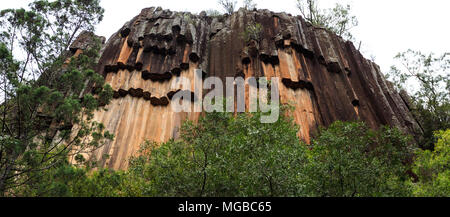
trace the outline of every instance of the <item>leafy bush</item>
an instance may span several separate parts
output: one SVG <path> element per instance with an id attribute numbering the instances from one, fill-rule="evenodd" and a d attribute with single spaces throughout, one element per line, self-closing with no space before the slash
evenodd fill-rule
<path id="1" fill-rule="evenodd" d="M 307 145 L 299 142 L 296 134 L 297 130 L 292 123 L 284 117 L 274 124 L 260 124 L 258 115 L 240 114 L 236 116 L 224 113 L 207 114 L 196 126 L 189 122 L 183 126 L 181 139 L 163 144 L 158 148 L 156 143 L 146 143 L 141 152 L 141 156 L 133 159 L 130 170 L 136 176 L 144 178 L 148 184 L 145 190 L 149 195 L 166 196 L 409 196 L 410 192 L 406 182 L 409 178 L 407 174 L 407 160 L 411 158 L 412 149 L 408 138 L 396 129 L 385 127 L 378 131 L 371 130 L 362 123 L 347 123 L 337 122 L 325 130 L 321 131 L 308 150 Z"/>
<path id="2" fill-rule="evenodd" d="M 439 197 L 450 197 L 450 172 L 449 168 L 450 162 L 450 128 L 449 130 L 437 132 L 435 136 L 439 139 L 435 146 L 435 151 L 425 150 L 418 150 L 417 157 L 413 169 L 414 173 L 419 177 L 416 183 L 411 182 L 414 196 Z"/>
<path id="3" fill-rule="evenodd" d="M 407 90 L 412 98 L 410 107 L 412 112 L 420 124 L 423 130 L 423 138 L 420 142 L 420 148 L 433 150 L 434 145 L 437 141 L 434 135 L 435 132 L 450 128 L 450 76 L 449 72 L 450 64 L 450 53 L 445 53 L 438 55 L 431 53 L 427 54 L 409 49 L 409 50 L 398 54 L 395 58 L 398 62 L 397 64 L 392 66 L 390 72 L 386 75 L 395 85 L 399 91 L 403 90 Z"/>
<path id="4" fill-rule="evenodd" d="M 155 143 L 147 143 L 143 148 L 140 157 L 132 159 L 130 170 L 138 176 L 144 177 L 151 185 L 146 189 L 151 195 L 166 196 L 292 196 L 301 194 L 302 186 L 298 184 L 297 180 L 301 175 L 302 167 L 305 163 L 305 146 L 300 143 L 296 135 L 297 130 L 292 123 L 283 118 L 273 124 L 261 124 L 259 114 L 240 114 L 235 117 L 228 113 L 210 113 L 201 119 L 197 125 L 189 122 L 183 126 L 181 139 L 177 141 L 170 141 L 157 148 Z"/>
<path id="5" fill-rule="evenodd" d="M 251 23 L 247 25 L 243 33 L 243 37 L 246 42 L 251 42 L 249 41 L 253 40 L 259 43 L 261 39 L 262 25 L 259 23 Z"/>
<path id="6" fill-rule="evenodd" d="M 139 156 L 131 158 L 129 170 L 116 172 L 102 169 L 90 172 L 89 168 L 81 169 L 66 164 L 44 171 L 39 181 L 21 188 L 17 195 L 46 196 L 181 196 L 185 197 L 212 196 L 300 196 L 329 197 L 360 197 L 411 196 L 413 189 L 416 196 L 448 196 L 448 132 L 442 134 L 440 142 L 434 153 L 427 152 L 421 153 L 414 169 L 421 181 L 413 184 L 408 174 L 413 151 L 409 137 L 403 135 L 399 130 L 385 127 L 375 131 L 370 129 L 363 123 L 350 123 L 336 122 L 326 129 L 321 129 L 310 145 L 300 142 L 297 136 L 298 129 L 289 118 L 283 116 L 274 124 L 260 124 L 260 113 L 248 114 L 208 113 L 195 124 L 187 121 L 182 127 L 180 140 L 172 140 L 162 144 L 147 142 L 142 146 Z"/>
<path id="7" fill-rule="evenodd" d="M 308 189 L 309 195 L 314 196 L 352 197 L 359 196 L 369 197 L 380 196 L 406 196 L 410 193 L 404 181 L 408 180 L 406 162 L 411 156 L 412 150 L 409 143 L 409 138 L 405 136 L 396 129 L 385 127 L 377 131 L 370 130 L 364 123 L 344 123 L 338 121 L 325 130 L 322 130 L 317 138 L 313 140 L 311 149 L 308 153 L 309 162 L 306 173 L 308 178 L 305 184 Z"/>

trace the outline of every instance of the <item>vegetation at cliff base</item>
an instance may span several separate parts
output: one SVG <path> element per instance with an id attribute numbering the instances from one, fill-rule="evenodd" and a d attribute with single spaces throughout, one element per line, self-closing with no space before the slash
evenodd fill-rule
<path id="1" fill-rule="evenodd" d="M 273 124 L 261 124 L 257 115 L 240 114 L 236 117 L 226 113 L 207 114 L 196 126 L 189 123 L 183 126 L 181 140 L 165 142 L 158 149 L 155 143 L 147 143 L 139 157 L 132 159 L 130 167 L 130 175 L 143 178 L 147 184 L 148 196 L 311 196 L 405 196 L 410 194 L 406 183 L 408 179 L 406 162 L 413 150 L 408 137 L 403 135 L 397 129 L 384 128 L 379 131 L 372 131 L 362 123 L 335 123 L 327 129 L 322 129 L 318 136 L 310 146 L 299 141 L 296 128 L 292 121 L 285 117 Z"/>
<path id="2" fill-rule="evenodd" d="M 19 195 L 48 196 L 189 196 L 195 197 L 216 196 L 312 196 L 320 197 L 329 196 L 345 197 L 376 196 L 448 196 L 448 169 L 446 168 L 449 148 L 448 133 L 443 135 L 435 152 L 419 152 L 419 159 L 414 165 L 409 163 L 414 152 L 418 151 L 411 142 L 410 137 L 404 135 L 396 129 L 385 127 L 377 131 L 371 130 L 362 122 L 349 123 L 337 122 L 328 128 L 322 128 L 310 145 L 300 142 L 297 136 L 297 129 L 290 118 L 284 117 L 274 124 L 260 124 L 258 115 L 240 114 L 236 116 L 225 113 L 211 113 L 202 118 L 197 125 L 186 121 L 181 131 L 181 138 L 161 144 L 149 142 L 143 144 L 140 155 L 131 159 L 129 169 L 125 171 L 113 171 L 101 169 L 91 172 L 87 169 L 77 168 L 66 163 L 47 171 L 38 184 L 22 188 Z M 410 175 L 411 168 L 420 176 L 415 181 Z"/>
<path id="3" fill-rule="evenodd" d="M 271 196 L 296 195 L 301 194 L 302 187 L 297 185 L 301 174 L 297 174 L 302 168 L 306 159 L 305 153 L 306 147 L 299 142 L 295 125 L 283 118 L 272 124 L 261 124 L 259 114 L 241 114 L 236 117 L 229 113 L 211 113 L 202 118 L 198 124 L 187 122 L 181 130 L 181 140 L 172 141 L 162 144 L 160 148 L 154 143 L 149 143 L 145 145 L 141 156 L 132 160 L 130 170 L 150 183 L 153 195 L 172 196 Z"/>
<path id="4" fill-rule="evenodd" d="M 418 150 L 417 154 L 417 158 L 413 167 L 413 171 L 418 177 L 417 181 L 411 183 L 413 187 L 413 195 L 423 197 L 423 196 L 444 197 L 450 197 L 450 172 L 449 168 L 450 162 L 450 130 L 436 132 L 436 136 L 438 140 L 434 147 L 434 151 L 426 150 Z"/>

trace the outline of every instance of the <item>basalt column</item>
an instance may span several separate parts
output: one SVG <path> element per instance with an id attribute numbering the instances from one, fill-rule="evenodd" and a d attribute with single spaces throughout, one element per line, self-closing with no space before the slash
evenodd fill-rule
<path id="1" fill-rule="evenodd" d="M 312 27 L 302 17 L 262 10 L 249 11 L 242 9 L 230 15 L 210 17 L 203 13 L 198 15 L 182 12 L 174 12 L 157 8 L 147 8 L 111 36 L 104 46 L 97 70 L 114 89 L 114 98 L 110 104 L 95 114 L 95 120 L 102 122 L 109 131 L 115 135 L 115 139 L 88 156 L 100 160 L 103 166 L 118 169 L 127 169 L 129 157 L 137 153 L 140 145 L 145 141 L 163 142 L 178 136 L 180 126 L 185 119 L 196 121 L 201 113 L 173 112 L 170 105 L 174 94 L 180 91 L 194 92 L 194 69 L 202 69 L 204 77 L 213 76 L 221 78 L 225 84 L 225 77 L 279 77 L 280 103 L 289 103 L 296 108 L 290 114 L 300 127 L 298 134 L 300 139 L 308 142 L 320 126 L 327 126 L 337 120 L 349 121 L 358 120 L 365 121 L 371 128 L 377 128 L 382 125 L 389 125 L 398 127 L 405 132 L 418 136 L 422 130 L 409 111 L 406 99 L 395 91 L 392 84 L 385 80 L 377 65 L 363 57 L 353 44 L 324 29 Z M 255 39 L 246 37 L 247 27 L 260 24 L 261 28 Z M 183 77 L 189 78 L 191 82 L 187 82 Z M 198 100 L 203 96 L 195 96 Z"/>

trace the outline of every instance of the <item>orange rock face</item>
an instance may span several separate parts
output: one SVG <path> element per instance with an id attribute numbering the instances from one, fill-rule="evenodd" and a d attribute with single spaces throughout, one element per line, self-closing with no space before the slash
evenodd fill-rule
<path id="1" fill-rule="evenodd" d="M 178 136 L 180 126 L 184 120 L 196 121 L 201 114 L 193 112 L 176 113 L 171 110 L 171 96 L 179 90 L 194 91 L 193 83 L 184 81 L 181 77 L 186 77 L 193 81 L 195 69 L 201 69 L 205 77 L 214 76 L 221 78 L 225 82 L 225 77 L 279 77 L 280 103 L 290 103 L 296 109 L 290 114 L 300 127 L 298 134 L 300 139 L 308 142 L 320 126 L 327 126 L 337 120 L 349 121 L 358 120 L 365 121 L 371 128 L 377 128 L 382 125 L 396 126 L 405 132 L 419 136 L 422 130 L 410 113 L 406 99 L 396 92 L 391 84 L 385 80 L 377 65 L 363 57 L 353 44 L 326 30 L 310 26 L 302 18 L 264 10 L 252 11 L 240 10 L 231 15 L 208 17 L 204 12 L 199 15 L 152 8 L 146 8 L 110 38 L 104 46 L 97 70 L 115 90 L 114 98 L 104 111 L 97 111 L 94 119 L 105 124 L 106 129 L 115 135 L 115 139 L 93 153 L 90 157 L 101 160 L 102 166 L 117 169 L 127 169 L 129 157 L 136 154 L 141 144 L 146 140 L 159 142 L 163 142 Z M 261 24 L 262 28 L 256 38 L 247 41 L 245 37 L 248 27 L 257 23 Z M 83 49 L 75 44 L 72 49 Z M 106 154 L 109 158 L 103 159 Z"/>

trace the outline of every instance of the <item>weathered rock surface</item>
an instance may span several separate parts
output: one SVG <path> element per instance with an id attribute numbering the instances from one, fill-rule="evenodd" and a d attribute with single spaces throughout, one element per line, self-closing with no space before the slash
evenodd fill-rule
<path id="1" fill-rule="evenodd" d="M 356 120 L 365 121 L 371 128 L 377 128 L 381 125 L 398 126 L 402 131 L 418 136 L 422 130 L 411 114 L 405 97 L 397 93 L 389 82 L 385 80 L 377 65 L 363 57 L 353 44 L 324 29 L 312 27 L 302 17 L 272 12 L 267 10 L 249 11 L 241 9 L 233 14 L 216 17 L 208 17 L 203 13 L 197 15 L 181 12 L 173 12 L 159 8 L 146 8 L 137 16 L 123 26 L 117 33 L 113 34 L 104 46 L 97 70 L 115 90 L 114 98 L 104 111 L 98 111 L 95 116 L 95 120 L 103 122 L 107 129 L 115 135 L 115 140 L 107 144 L 90 156 L 101 160 L 106 154 L 110 157 L 102 161 L 103 166 L 122 170 L 128 166 L 128 158 L 137 152 L 140 145 L 146 140 L 162 142 L 178 136 L 178 132 L 182 122 L 187 119 L 196 121 L 200 113 L 176 113 L 171 110 L 170 103 L 173 95 L 179 91 L 193 91 L 193 84 L 184 82 L 179 76 L 187 77 L 193 80 L 195 69 L 201 69 L 206 76 L 217 76 L 225 81 L 225 77 L 271 77 L 275 76 L 281 78 L 279 84 L 281 103 L 292 103 L 296 108 L 291 114 L 300 128 L 298 136 L 308 142 L 319 126 L 326 126 L 337 120 L 349 121 Z M 244 34 L 246 27 L 257 23 L 262 24 L 262 31 L 258 40 L 245 41 Z M 83 49 L 83 43 L 79 43 L 74 49 Z M 179 81 L 175 87 L 170 85 L 173 80 Z"/>

